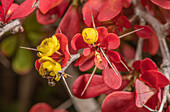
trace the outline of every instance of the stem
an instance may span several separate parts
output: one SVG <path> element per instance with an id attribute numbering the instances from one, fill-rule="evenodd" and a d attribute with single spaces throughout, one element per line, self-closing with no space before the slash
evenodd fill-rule
<path id="1" fill-rule="evenodd" d="M 87 83 L 82 93 L 81 94 L 82 97 L 83 95 L 91 81 L 93 77 L 95 72 L 96 72 L 97 67 L 95 65 L 95 67 Z"/>
<path id="2" fill-rule="evenodd" d="M 135 60 L 142 60 L 142 52 L 143 42 L 143 38 L 141 38 L 139 37 L 137 45 L 136 53 L 135 58 Z"/>

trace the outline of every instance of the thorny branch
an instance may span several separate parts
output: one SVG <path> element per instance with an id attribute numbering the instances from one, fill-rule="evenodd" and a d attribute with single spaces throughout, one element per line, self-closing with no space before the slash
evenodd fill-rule
<path id="1" fill-rule="evenodd" d="M 21 23 L 19 19 L 17 19 L 15 20 L 10 23 L 5 25 L 4 27 L 0 29 L 0 37 L 7 32 L 17 27 L 17 26 L 21 26 Z"/>
<path id="2" fill-rule="evenodd" d="M 139 16 L 139 17 L 144 19 L 147 23 L 151 25 L 152 27 L 156 32 L 159 42 L 160 46 L 160 50 L 163 58 L 162 59 L 162 65 L 161 67 L 163 71 L 163 74 L 169 79 L 170 79 L 170 75 L 169 77 L 170 71 L 170 56 L 168 47 L 166 41 L 166 35 L 169 34 L 164 32 L 167 32 L 169 29 L 169 25 L 170 27 L 169 23 L 165 24 L 165 25 L 161 23 L 147 11 L 142 7 L 139 0 L 132 0 L 132 2 L 135 7 L 135 11 L 137 16 Z M 165 87 L 163 99 L 161 106 L 158 112 L 162 112 L 164 104 L 166 103 L 169 92 L 169 85 Z"/>

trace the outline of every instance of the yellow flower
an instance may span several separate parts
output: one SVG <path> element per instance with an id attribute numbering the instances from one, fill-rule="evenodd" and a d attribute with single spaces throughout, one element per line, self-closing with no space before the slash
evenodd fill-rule
<path id="1" fill-rule="evenodd" d="M 56 81 L 59 81 L 61 76 L 60 75 L 59 73 L 58 75 L 58 71 L 62 70 L 61 69 L 61 65 L 53 59 L 49 57 L 45 56 L 41 57 L 39 60 L 39 62 L 43 62 L 42 63 L 39 70 L 40 75 L 45 76 L 50 76 L 54 77 Z"/>
<path id="2" fill-rule="evenodd" d="M 36 54 L 40 57 L 45 56 L 50 56 L 55 52 L 58 50 L 59 50 L 60 46 L 60 45 L 59 41 L 58 41 L 56 36 L 54 34 L 52 37 L 44 39 L 38 47 L 37 45 L 37 50 L 41 52 L 39 52 Z"/>
<path id="3" fill-rule="evenodd" d="M 88 44 L 94 44 L 98 39 L 98 33 L 96 29 L 92 28 L 85 28 L 82 32 L 83 40 Z"/>

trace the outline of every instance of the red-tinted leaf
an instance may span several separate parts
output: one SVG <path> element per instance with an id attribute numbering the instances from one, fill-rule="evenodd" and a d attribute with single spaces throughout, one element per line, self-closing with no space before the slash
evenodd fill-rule
<path id="1" fill-rule="evenodd" d="M 166 111 L 166 112 L 170 112 L 170 107 L 169 105 Z"/>
<path id="2" fill-rule="evenodd" d="M 102 62 L 99 62 L 99 61 L 95 55 L 94 60 L 95 64 L 97 67 L 98 68 L 102 70 L 106 68 L 107 64 L 107 62 L 105 58 L 101 55 L 100 56 L 102 60 Z"/>
<path id="3" fill-rule="evenodd" d="M 116 22 L 117 22 L 119 26 L 124 27 L 129 29 L 130 27 L 131 29 L 131 24 L 127 17 L 125 16 L 120 16 Z"/>
<path id="4" fill-rule="evenodd" d="M 120 63 L 121 59 L 120 55 L 118 55 L 120 54 L 115 51 L 109 50 L 107 50 L 107 54 L 111 62 L 113 61 L 115 63 Z"/>
<path id="5" fill-rule="evenodd" d="M 56 6 L 62 2 L 64 0 L 50 0 L 50 3 L 49 0 L 39 0 L 39 7 L 40 11 L 44 14 L 48 12 L 48 11 Z"/>
<path id="6" fill-rule="evenodd" d="M 166 9 L 170 9 L 170 1 L 168 0 L 151 0 L 153 3 L 161 7 Z"/>
<path id="7" fill-rule="evenodd" d="M 90 0 L 87 2 L 86 3 L 83 8 L 82 11 L 85 24 L 90 27 L 91 25 L 92 27 L 92 21 L 90 7 L 92 10 L 93 16 L 96 21 L 96 18 L 98 14 L 103 6 L 103 4 L 107 1 L 105 0 Z"/>
<path id="8" fill-rule="evenodd" d="M 136 106 L 140 108 L 143 107 L 144 104 L 157 92 L 157 90 L 153 88 L 151 88 L 143 83 L 143 82 L 137 79 L 135 82 L 135 86 L 136 100 Z"/>
<path id="9" fill-rule="evenodd" d="M 59 28 L 60 30 L 61 28 L 61 32 L 66 35 L 66 36 L 68 39 L 69 44 L 68 47 L 69 45 L 69 50 L 71 54 L 76 53 L 72 48 L 71 46 L 71 42 L 74 35 L 80 32 L 80 27 L 79 16 L 78 7 L 70 5 L 70 6 L 67 11 L 59 25 L 56 31 L 56 32 L 60 32 Z M 80 46 L 80 41 L 79 44 Z M 74 25 L 74 29 L 73 27 Z"/>
<path id="10" fill-rule="evenodd" d="M 12 3 L 7 13 L 8 18 L 19 6 L 18 4 L 14 3 Z"/>
<path id="11" fill-rule="evenodd" d="M 45 14 L 44 14 L 39 10 L 36 11 L 36 13 L 37 21 L 41 24 L 45 24 L 43 25 L 50 24 L 51 24 L 57 21 L 63 14 L 67 7 L 69 3 L 67 0 L 62 0 L 62 2 L 58 5 L 55 7 L 51 9 Z"/>
<path id="12" fill-rule="evenodd" d="M 13 2 L 15 0 L 1 0 L 1 3 L 4 14 L 4 17 L 7 13 L 9 8 Z"/>
<path id="13" fill-rule="evenodd" d="M 122 0 L 107 0 L 100 11 L 97 19 L 100 21 L 106 21 L 111 19 L 118 15 L 121 11 L 122 9 Z"/>
<path id="14" fill-rule="evenodd" d="M 135 61 L 132 65 L 135 70 L 140 70 L 141 60 L 136 60 L 138 61 Z"/>
<path id="15" fill-rule="evenodd" d="M 71 48 L 72 46 L 73 50 L 77 50 L 88 47 L 88 44 L 84 42 L 83 38 L 81 34 L 76 34 L 73 38 L 71 42 Z"/>
<path id="16" fill-rule="evenodd" d="M 103 102 L 102 107 L 102 112 L 148 112 L 150 111 L 145 108 L 137 108 L 135 105 L 135 94 L 134 92 L 130 92 L 116 91 L 118 92 L 114 92 L 108 95 Z"/>
<path id="17" fill-rule="evenodd" d="M 98 32 L 98 39 L 96 43 L 101 43 L 105 37 L 108 33 L 107 29 L 104 27 L 99 27 L 96 29 Z"/>
<path id="18" fill-rule="evenodd" d="M 122 53 L 126 59 L 134 59 L 135 57 L 135 49 L 131 46 L 125 43 L 122 43 L 121 49 L 122 47 Z"/>
<path id="19" fill-rule="evenodd" d="M 39 60 L 38 58 L 35 62 L 35 66 L 37 71 L 39 71 L 39 70 L 41 63 L 37 61 Z"/>
<path id="20" fill-rule="evenodd" d="M 94 56 L 91 57 L 90 55 L 89 58 L 85 58 L 87 59 L 83 61 L 79 66 L 80 71 L 84 71 L 82 72 L 87 71 L 90 69 L 94 66 Z"/>
<path id="21" fill-rule="evenodd" d="M 75 81 L 72 88 L 73 93 L 76 97 L 83 98 L 88 98 L 95 97 L 110 90 L 110 88 L 106 86 L 104 82 L 103 81 L 102 76 L 98 75 L 94 75 L 88 87 L 83 96 L 81 96 L 81 94 L 91 75 L 92 74 L 85 74 L 80 76 L 75 80 Z"/>
<path id="22" fill-rule="evenodd" d="M 170 82 L 161 72 L 153 70 L 149 70 L 151 71 L 147 71 L 143 73 L 142 74 L 140 78 L 141 80 L 151 86 L 156 88 L 160 88 L 164 87 L 169 84 L 170 84 Z"/>
<path id="23" fill-rule="evenodd" d="M 113 68 L 115 69 L 116 73 L 112 70 L 113 69 L 108 66 L 107 65 L 106 70 L 105 68 L 102 72 L 103 79 L 106 85 L 111 88 L 113 89 L 117 89 L 121 86 L 122 82 L 122 80 L 121 76 L 119 72 L 115 66 L 116 65 L 112 64 Z"/>
<path id="24" fill-rule="evenodd" d="M 90 54 L 92 51 L 92 49 L 90 48 L 85 48 L 83 51 L 83 55 L 86 56 L 90 55 Z"/>
<path id="25" fill-rule="evenodd" d="M 9 17 L 8 21 L 11 20 L 25 17 L 32 13 L 34 10 L 36 8 L 31 6 L 34 4 L 35 0 L 27 0 L 23 2 L 19 7 L 20 8 L 17 8 L 13 14 Z"/>
<path id="26" fill-rule="evenodd" d="M 123 4 L 124 7 L 127 8 L 131 5 L 130 4 L 131 0 L 122 0 Z"/>
<path id="27" fill-rule="evenodd" d="M 146 25 L 145 26 L 141 26 L 135 25 L 134 28 L 136 29 L 145 28 L 141 30 L 136 32 L 136 34 L 140 37 L 144 39 L 150 38 L 152 35 L 153 31 L 151 27 Z"/>
<path id="28" fill-rule="evenodd" d="M 38 103 L 34 105 L 33 105 L 30 110 L 29 112 L 53 112 L 53 110 L 50 105 L 49 105 L 46 103 Z"/>
<path id="29" fill-rule="evenodd" d="M 68 48 L 68 40 L 66 36 L 62 34 L 58 33 L 56 34 L 55 35 L 59 41 L 60 45 L 60 48 L 62 52 L 64 55 L 64 60 L 63 58 L 61 66 L 64 67 L 67 63 L 70 57 L 70 54 Z"/>
<path id="30" fill-rule="evenodd" d="M 120 44 L 120 40 L 117 35 L 113 33 L 109 33 L 103 40 L 101 44 L 101 47 L 106 47 L 108 49 L 114 49 L 118 48 Z"/>
<path id="31" fill-rule="evenodd" d="M 151 59 L 147 58 L 143 60 L 142 61 L 140 67 L 140 69 L 142 73 L 149 70 L 153 70 L 157 71 L 157 69 L 158 71 L 157 66 Z"/>

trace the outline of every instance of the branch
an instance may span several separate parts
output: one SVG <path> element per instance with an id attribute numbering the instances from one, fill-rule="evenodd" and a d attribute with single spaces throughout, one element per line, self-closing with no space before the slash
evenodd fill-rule
<path id="1" fill-rule="evenodd" d="M 16 27 L 21 25 L 21 23 L 19 19 L 17 19 L 11 22 L 12 23 L 7 24 L 2 28 L 0 30 L 0 37 L 5 33 L 15 28 Z"/>

